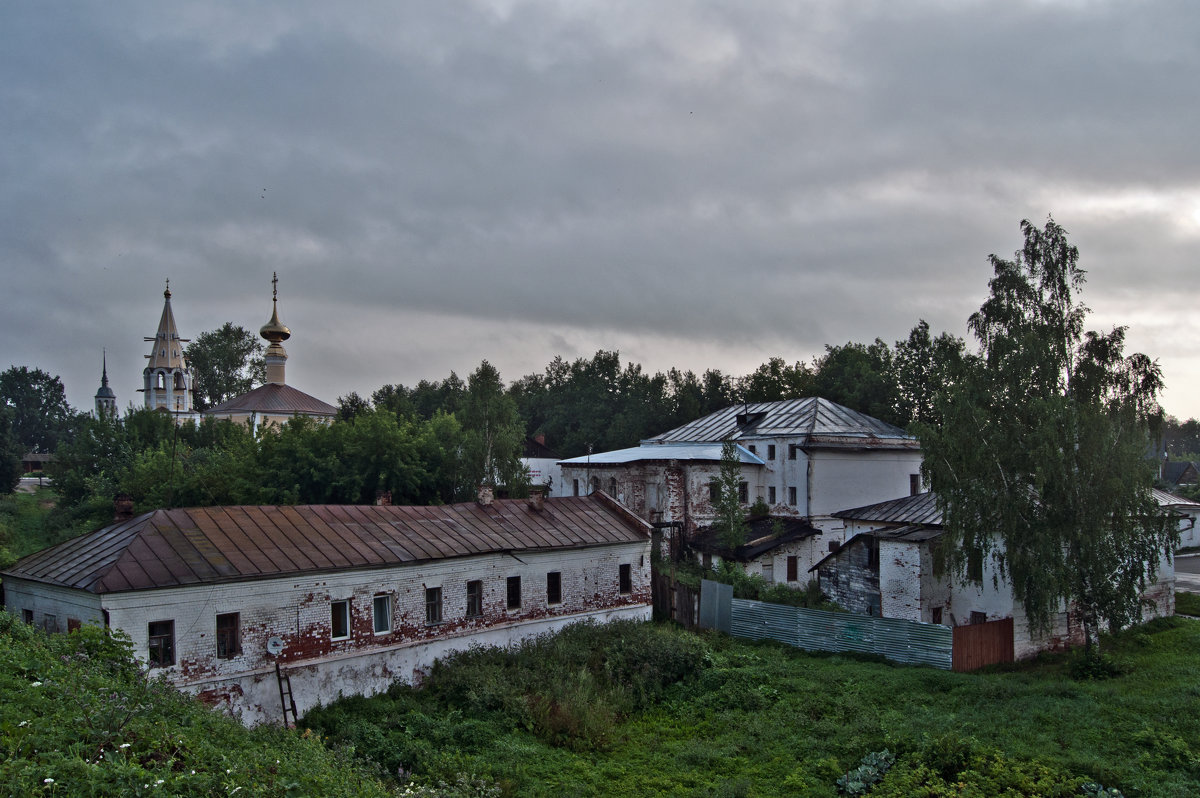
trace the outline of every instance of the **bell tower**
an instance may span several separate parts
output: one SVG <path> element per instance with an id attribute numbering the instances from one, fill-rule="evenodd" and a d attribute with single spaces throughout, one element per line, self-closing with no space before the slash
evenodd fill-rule
<path id="1" fill-rule="evenodd" d="M 117 411 L 115 393 L 109 385 L 106 366 L 106 352 L 102 353 L 102 382 L 94 398 L 95 404 L 95 418 L 116 418 Z"/>
<path id="2" fill-rule="evenodd" d="M 143 372 L 144 382 L 145 406 L 150 409 L 160 409 L 168 412 L 180 419 L 184 417 L 197 418 L 193 408 L 193 373 L 186 363 L 182 345 L 190 341 L 179 336 L 171 307 L 171 295 L 168 279 L 164 296 L 164 307 L 155 338 L 148 337 L 143 340 L 153 343 L 151 351 L 146 357 L 149 361 Z"/>

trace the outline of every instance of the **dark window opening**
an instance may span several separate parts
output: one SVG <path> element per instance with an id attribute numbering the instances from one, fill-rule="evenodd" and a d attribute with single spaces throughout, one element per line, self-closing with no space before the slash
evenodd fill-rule
<path id="1" fill-rule="evenodd" d="M 788 446 L 788 460 L 797 460 L 797 454 L 798 446 L 794 444 Z"/>
<path id="2" fill-rule="evenodd" d="M 442 619 L 442 587 L 426 588 L 426 623 L 430 625 L 441 623 Z"/>
<path id="3" fill-rule="evenodd" d="M 776 457 L 776 446 L 772 444 L 768 445 L 767 454 L 767 459 L 773 461 Z"/>
<path id="4" fill-rule="evenodd" d="M 987 622 L 987 616 L 985 612 L 972 611 L 970 615 L 970 624 L 975 625 L 982 624 Z"/>
<path id="5" fill-rule="evenodd" d="M 482 582 L 478 580 L 467 582 L 466 595 L 466 617 L 478 617 L 483 614 L 482 603 Z"/>
<path id="6" fill-rule="evenodd" d="M 521 576 L 512 576 L 507 578 L 506 593 L 507 591 L 507 608 L 511 610 L 520 608 L 521 604 Z"/>
<path id="7" fill-rule="evenodd" d="M 70 632 L 78 630 L 81 628 L 81 621 L 76 618 L 72 618 L 68 617 L 67 622 L 67 631 Z"/>
<path id="8" fill-rule="evenodd" d="M 24 623 L 31 625 L 34 623 L 34 611 L 27 609 L 22 609 L 22 619 Z"/>
<path id="9" fill-rule="evenodd" d="M 768 489 L 768 502 L 772 505 L 776 503 L 776 487 L 771 485 Z"/>
<path id="10" fill-rule="evenodd" d="M 580 487 L 578 479 L 573 479 L 573 496 L 580 496 Z"/>
<path id="11" fill-rule="evenodd" d="M 793 555 L 787 557 L 787 582 L 794 582 L 798 580 L 798 557 Z"/>
<path id="12" fill-rule="evenodd" d="M 345 600 L 331 602 L 331 638 L 336 639 L 342 639 L 350 637 L 349 601 Z"/>
<path id="13" fill-rule="evenodd" d="M 942 624 L 942 619 L 943 607 L 935 607 L 931 609 L 931 622 L 935 624 Z"/>
<path id="14" fill-rule="evenodd" d="M 797 503 L 797 490 L 795 486 L 789 486 L 788 489 L 788 504 L 791 506 L 795 506 Z"/>
<path id="15" fill-rule="evenodd" d="M 391 596 L 388 594 L 380 594 L 373 597 L 373 630 L 375 634 L 385 634 L 391 632 Z"/>
<path id="16" fill-rule="evenodd" d="M 216 649 L 217 657 L 223 659 L 231 658 L 241 653 L 240 638 L 240 613 L 229 613 L 227 614 L 217 614 L 216 619 Z"/>
<path id="17" fill-rule="evenodd" d="M 148 658 L 150 666 L 167 667 L 175 665 L 174 640 L 174 620 L 169 620 L 152 622 L 148 623 Z"/>
<path id="18" fill-rule="evenodd" d="M 748 483 L 744 481 L 739 483 L 738 492 L 738 501 L 743 504 L 748 503 Z"/>
<path id="19" fill-rule="evenodd" d="M 920 473 L 915 474 L 910 474 L 910 495 L 918 495 L 921 491 Z"/>
<path id="20" fill-rule="evenodd" d="M 619 592 L 622 594 L 630 594 L 632 590 L 631 564 L 621 564 L 619 567 Z"/>
<path id="21" fill-rule="evenodd" d="M 873 538 L 868 538 L 866 542 L 867 554 L 867 567 L 873 571 L 878 571 L 880 566 L 879 549 L 879 545 L 877 540 Z"/>
<path id="22" fill-rule="evenodd" d="M 609 494 L 614 497 L 617 495 L 617 480 L 614 478 L 610 478 L 609 483 Z"/>
<path id="23" fill-rule="evenodd" d="M 720 496 L 720 484 L 716 481 L 709 482 L 709 500 L 714 505 L 719 502 Z"/>
<path id="24" fill-rule="evenodd" d="M 561 572 L 551 572 L 547 574 L 547 604 L 556 604 L 561 603 L 562 599 L 561 582 Z"/>
<path id="25" fill-rule="evenodd" d="M 750 453 L 754 454 L 758 453 L 756 451 L 756 447 L 753 443 L 747 446 L 747 447 Z"/>
<path id="26" fill-rule="evenodd" d="M 967 565 L 967 578 L 972 581 L 979 582 L 983 580 L 983 559 L 982 550 L 977 547 L 973 547 L 968 550 Z"/>

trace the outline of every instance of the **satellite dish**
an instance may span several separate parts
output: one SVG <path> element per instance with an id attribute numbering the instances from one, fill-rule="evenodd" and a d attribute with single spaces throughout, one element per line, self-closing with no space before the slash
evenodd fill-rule
<path id="1" fill-rule="evenodd" d="M 266 649 L 268 653 L 273 656 L 279 655 L 284 650 L 284 642 L 279 636 L 271 636 L 266 643 Z"/>

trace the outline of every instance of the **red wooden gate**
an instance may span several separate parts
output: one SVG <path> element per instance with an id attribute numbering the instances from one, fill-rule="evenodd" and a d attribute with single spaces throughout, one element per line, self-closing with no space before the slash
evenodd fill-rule
<path id="1" fill-rule="evenodd" d="M 996 663 L 1014 661 L 1013 618 L 975 624 L 953 627 L 952 666 L 954 671 L 971 671 Z"/>

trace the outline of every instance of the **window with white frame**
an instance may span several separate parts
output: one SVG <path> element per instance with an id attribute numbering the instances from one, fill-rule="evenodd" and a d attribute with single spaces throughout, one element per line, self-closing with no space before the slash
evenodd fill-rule
<path id="1" fill-rule="evenodd" d="M 331 602 L 331 639 L 337 640 L 350 638 L 350 604 L 349 600 L 339 600 Z"/>
<path id="2" fill-rule="evenodd" d="M 376 594 L 373 599 L 372 609 L 373 627 L 374 634 L 383 634 L 391 632 L 392 628 L 392 603 L 390 594 Z"/>

